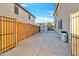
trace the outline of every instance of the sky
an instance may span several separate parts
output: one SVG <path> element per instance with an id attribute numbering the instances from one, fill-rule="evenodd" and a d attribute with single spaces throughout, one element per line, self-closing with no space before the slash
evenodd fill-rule
<path id="1" fill-rule="evenodd" d="M 36 17 L 35 22 L 36 23 L 40 23 L 53 22 L 54 20 L 53 14 L 56 6 L 56 3 L 20 3 L 21 6 L 32 14 Z"/>

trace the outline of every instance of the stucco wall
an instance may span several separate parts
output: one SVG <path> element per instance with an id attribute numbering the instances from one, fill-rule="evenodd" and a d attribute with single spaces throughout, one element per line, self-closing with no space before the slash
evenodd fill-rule
<path id="1" fill-rule="evenodd" d="M 29 18 L 29 13 L 26 13 L 25 11 L 15 4 L 9 3 L 0 3 L 0 16 L 4 16 L 14 18 L 18 21 L 20 21 L 24 23 L 36 24 L 35 23 L 35 18 L 34 17 L 30 15 L 31 17 L 30 21 L 29 19 L 28 16 Z M 16 5 L 19 9 L 19 14 L 18 15 L 14 13 L 14 5 Z"/>
<path id="2" fill-rule="evenodd" d="M 35 24 L 35 18 L 31 16 L 30 17 L 29 23 L 31 24 Z"/>
<path id="3" fill-rule="evenodd" d="M 69 40 L 68 39 L 69 43 L 68 41 L 69 46 L 71 46 L 71 41 L 70 28 L 70 22 L 71 18 L 70 20 L 70 14 L 74 13 L 78 11 L 79 11 L 79 3 L 62 3 L 59 5 L 58 16 L 55 16 L 55 20 L 56 28 L 55 28 L 58 34 L 59 33 L 60 35 L 60 29 L 58 28 L 58 24 L 59 20 L 63 19 L 62 20 L 62 28 L 64 29 L 61 29 L 68 32 L 68 36 Z M 71 50 L 71 47 L 70 48 Z"/>
<path id="4" fill-rule="evenodd" d="M 62 3 L 59 5 L 58 16 L 57 15 L 55 20 L 56 24 L 56 30 L 59 31 L 58 26 L 58 21 L 62 19 L 62 23 L 63 29 L 61 30 L 68 31 L 66 32 L 70 33 L 70 14 L 75 12 L 79 11 L 79 4 L 77 3 Z"/>
<path id="5" fill-rule="evenodd" d="M 10 12 L 10 5 L 8 3 L 7 6 L 5 2 L 5 4 L 1 3 L 0 4 L 0 16 L 5 16 L 9 17 L 11 13 Z"/>

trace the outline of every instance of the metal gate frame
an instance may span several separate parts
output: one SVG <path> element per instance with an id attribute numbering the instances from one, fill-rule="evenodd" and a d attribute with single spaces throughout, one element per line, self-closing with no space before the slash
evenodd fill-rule
<path id="1" fill-rule="evenodd" d="M 70 15 L 70 25 L 71 37 L 71 55 L 76 56 L 78 56 L 79 52 L 78 49 L 78 45 L 79 41 L 78 43 L 79 37 L 79 29 L 78 25 L 79 27 L 78 21 L 79 23 L 79 11 Z"/>

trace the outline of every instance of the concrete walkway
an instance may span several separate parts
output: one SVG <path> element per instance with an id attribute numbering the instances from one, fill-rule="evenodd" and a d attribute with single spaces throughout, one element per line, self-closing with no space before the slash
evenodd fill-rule
<path id="1" fill-rule="evenodd" d="M 3 54 L 1 55 L 4 56 L 66 56 L 70 55 L 69 47 L 67 43 L 63 43 L 58 37 L 58 35 L 54 32 L 49 32 L 45 33 L 38 33 L 35 35 L 20 42 L 18 46 L 15 48 L 14 48 Z"/>

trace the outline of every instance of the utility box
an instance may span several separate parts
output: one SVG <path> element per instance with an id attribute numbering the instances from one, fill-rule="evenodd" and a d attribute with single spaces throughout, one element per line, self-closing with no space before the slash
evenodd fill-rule
<path id="1" fill-rule="evenodd" d="M 61 31 L 61 40 L 64 42 L 68 42 L 68 35 L 66 31 Z"/>

